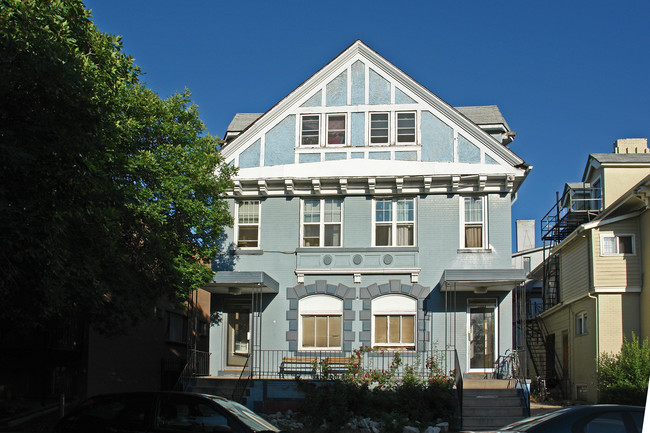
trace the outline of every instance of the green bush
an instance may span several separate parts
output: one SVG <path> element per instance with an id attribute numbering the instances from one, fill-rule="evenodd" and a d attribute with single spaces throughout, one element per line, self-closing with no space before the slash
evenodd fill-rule
<path id="1" fill-rule="evenodd" d="M 603 353 L 598 361 L 598 388 L 600 395 L 599 402 L 606 403 L 627 404 L 643 406 L 645 405 L 650 375 L 650 344 L 647 337 L 641 344 L 633 332 L 631 340 L 625 338 L 620 352 L 616 354 Z"/>
<path id="2" fill-rule="evenodd" d="M 398 352 L 394 354 L 393 362 L 387 370 L 362 367 L 362 357 L 374 349 L 360 348 L 351 359 L 349 371 L 340 378 L 325 377 L 331 379 L 317 383 L 298 380 L 299 389 L 306 395 L 301 412 L 315 425 L 320 425 L 325 421 L 330 431 L 337 431 L 354 417 L 369 417 L 377 421 L 382 421 L 388 431 L 400 431 L 405 419 L 431 425 L 439 418 L 452 422 L 457 403 L 453 377 L 444 373 L 439 367 L 439 361 L 433 356 L 427 360 L 428 379 L 421 379 L 416 375 L 414 366 L 404 365 L 404 377 L 397 379 L 397 369 L 403 362 Z"/>

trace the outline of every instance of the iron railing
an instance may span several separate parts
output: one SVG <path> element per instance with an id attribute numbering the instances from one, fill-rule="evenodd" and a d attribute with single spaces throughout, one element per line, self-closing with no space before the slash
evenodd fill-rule
<path id="1" fill-rule="evenodd" d="M 189 388 L 191 379 L 197 376 L 205 376 L 209 375 L 209 364 L 210 352 L 201 351 L 193 349 L 189 351 L 189 358 L 175 384 L 173 388 L 174 390 L 185 391 Z"/>
<path id="2" fill-rule="evenodd" d="M 293 379 L 297 376 L 310 379 L 325 379 L 331 374 L 327 359 L 338 358 L 349 358 L 354 360 L 359 354 L 355 351 L 301 351 L 279 350 L 259 350 L 256 356 L 257 365 L 252 366 L 252 379 Z M 460 365 L 455 349 L 447 350 L 419 351 L 395 351 L 391 350 L 366 352 L 361 354 L 358 364 L 359 369 L 386 371 L 390 370 L 396 356 L 399 355 L 401 362 L 394 370 L 394 377 L 401 380 L 407 372 L 419 378 L 424 379 L 428 378 L 431 370 L 431 363 L 434 362 L 437 369 L 444 374 L 450 376 L 462 386 L 462 378 Z M 301 365 L 305 368 L 287 368 L 290 362 L 294 365 Z M 340 375 L 342 371 L 340 368 L 336 370 Z"/>

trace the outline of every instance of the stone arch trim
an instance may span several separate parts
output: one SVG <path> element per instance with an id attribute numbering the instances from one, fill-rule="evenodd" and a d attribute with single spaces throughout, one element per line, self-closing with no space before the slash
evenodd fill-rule
<path id="1" fill-rule="evenodd" d="M 371 338 L 372 308 L 372 300 L 381 296 L 388 295 L 404 295 L 413 298 L 417 300 L 417 335 L 416 348 L 419 350 L 424 349 L 430 340 L 430 332 L 426 323 L 431 319 L 425 314 L 425 300 L 431 292 L 430 288 L 417 284 L 405 284 L 398 280 L 390 280 L 388 283 L 379 285 L 375 284 L 360 288 L 359 296 L 362 301 L 362 310 L 359 314 L 362 330 L 359 334 L 359 340 L 362 345 L 368 346 L 372 344 Z"/>
<path id="2" fill-rule="evenodd" d="M 298 329 L 299 323 L 298 311 L 299 301 L 304 298 L 313 295 L 329 295 L 341 299 L 343 303 L 343 334 L 342 347 L 343 351 L 351 351 L 356 338 L 356 334 L 353 330 L 353 324 L 356 319 L 356 313 L 353 309 L 353 301 L 356 297 L 356 289 L 340 284 L 328 284 L 326 280 L 318 280 L 312 285 L 299 284 L 293 287 L 287 287 L 287 298 L 289 301 L 289 308 L 286 313 L 289 329 L 286 333 L 286 340 L 291 351 L 297 351 L 298 347 Z"/>

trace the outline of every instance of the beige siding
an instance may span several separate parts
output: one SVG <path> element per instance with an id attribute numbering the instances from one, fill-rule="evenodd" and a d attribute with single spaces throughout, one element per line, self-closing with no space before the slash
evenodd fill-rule
<path id="1" fill-rule="evenodd" d="M 641 237 L 640 235 L 641 246 L 640 250 L 643 267 L 646 271 L 645 277 L 643 280 L 643 286 L 640 298 L 640 309 L 646 313 L 641 316 L 641 338 L 650 338 L 650 212 L 646 210 L 640 217 L 640 225 Z"/>
<path id="2" fill-rule="evenodd" d="M 579 237 L 561 250 L 560 255 L 560 289 L 562 301 L 569 301 L 579 296 L 586 294 L 589 289 L 589 256 L 587 239 L 583 237 Z"/>
<path id="3" fill-rule="evenodd" d="M 640 288 L 642 283 L 641 276 L 641 246 L 638 227 L 639 222 L 637 218 L 633 218 L 616 223 L 606 225 L 592 231 L 594 270 L 594 285 L 596 289 L 610 287 Z M 601 234 L 625 235 L 629 234 L 634 235 L 635 248 L 635 253 L 631 255 L 625 255 L 605 256 L 601 255 Z"/>
<path id="4" fill-rule="evenodd" d="M 639 168 L 629 167 L 608 167 L 603 170 L 602 183 L 604 187 L 603 194 L 605 208 L 610 205 L 649 174 L 648 167 Z"/>

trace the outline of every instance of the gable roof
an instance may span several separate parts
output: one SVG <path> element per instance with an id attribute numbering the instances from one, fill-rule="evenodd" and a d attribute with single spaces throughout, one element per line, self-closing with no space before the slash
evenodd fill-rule
<path id="1" fill-rule="evenodd" d="M 633 164 L 646 165 L 650 164 L 650 153 L 595 153 L 590 154 L 583 174 L 583 181 L 587 179 L 592 169 L 596 169 L 600 164 Z"/>
<path id="2" fill-rule="evenodd" d="M 278 121 L 285 111 L 324 84 L 325 80 L 330 80 L 335 71 L 347 62 L 357 56 L 361 57 L 375 69 L 390 78 L 446 117 L 464 131 L 464 133 L 476 140 L 513 167 L 524 169 L 530 168 L 524 161 L 465 116 L 388 61 L 366 45 L 361 40 L 357 40 L 340 54 L 299 86 L 245 129 L 231 141 L 226 143 L 222 149 L 223 154 L 227 158 L 236 152 L 240 143 L 244 143 L 266 127 Z M 493 115 L 495 110 L 490 110 Z"/>

